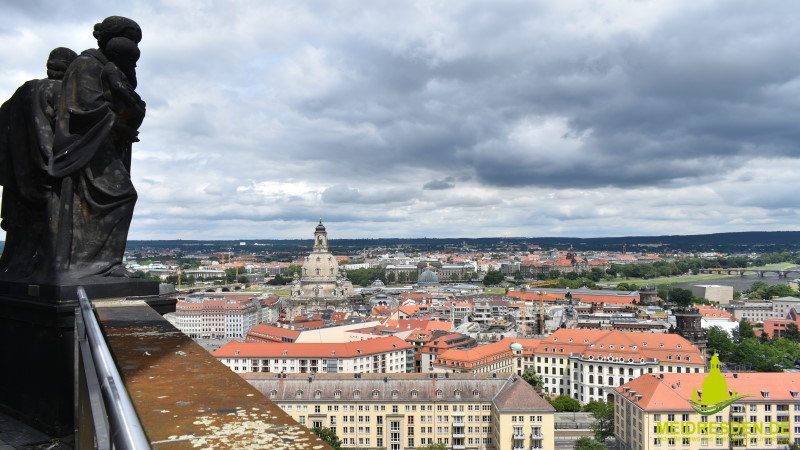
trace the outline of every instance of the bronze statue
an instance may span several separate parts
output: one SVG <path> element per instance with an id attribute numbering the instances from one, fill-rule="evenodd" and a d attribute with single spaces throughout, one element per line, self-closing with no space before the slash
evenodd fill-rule
<path id="1" fill-rule="evenodd" d="M 0 263 L 0 279 L 58 285 L 97 276 L 131 277 L 121 264 L 137 194 L 130 176 L 132 143 L 138 141 L 138 129 L 145 115 L 145 104 L 135 91 L 137 83 L 135 70 L 142 33 L 137 23 L 124 17 L 110 16 L 93 28 L 99 48 L 86 50 L 62 66 L 63 80 L 47 88 L 56 102 L 39 115 L 50 117 L 50 122 L 33 115 L 23 103 L 32 101 L 27 96 L 19 100 L 15 96 L 3 105 L 0 121 L 0 162 L 3 166 L 0 182 L 4 185 L 3 202 L 3 227 L 7 232 L 5 248 Z M 36 142 L 18 128 L 20 123 L 39 132 Z"/>
<path id="2" fill-rule="evenodd" d="M 48 226 L 52 204 L 52 190 L 54 181 L 47 171 L 52 154 L 55 120 L 62 79 L 68 66 L 78 55 L 68 48 L 58 47 L 49 54 L 47 64 L 47 78 L 28 81 L 21 86 L 9 100 L 0 107 L 0 182 L 3 186 L 1 226 L 6 232 L 5 246 L 0 262 L 0 277 L 26 279 L 36 274 L 47 272 L 52 261 L 54 237 L 49 231 Z"/>
<path id="3" fill-rule="evenodd" d="M 137 45 L 142 36 L 140 27 L 132 20 L 123 17 L 113 16 L 94 26 L 99 48 L 84 51 L 68 68 L 63 80 L 52 157 L 48 170 L 49 175 L 61 181 L 54 191 L 58 199 L 55 262 L 55 270 L 59 279 L 78 279 L 90 276 L 130 276 L 121 264 L 137 194 L 130 179 L 131 143 L 138 140 L 137 130 L 145 115 L 145 104 L 134 91 L 136 85 L 135 68 L 139 53 Z"/>

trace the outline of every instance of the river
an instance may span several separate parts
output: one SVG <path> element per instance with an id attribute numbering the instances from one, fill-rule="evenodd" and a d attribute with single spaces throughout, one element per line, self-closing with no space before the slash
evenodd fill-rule
<path id="1" fill-rule="evenodd" d="M 715 285 L 732 286 L 735 291 L 742 292 L 750 288 L 755 281 L 762 281 L 770 285 L 785 284 L 798 277 L 796 273 L 789 274 L 789 278 L 778 278 L 778 275 L 774 273 L 766 273 L 763 278 L 755 274 L 750 274 L 742 276 L 717 278 L 684 283 L 676 283 L 675 286 L 686 289 L 691 289 L 691 286 L 698 285 Z"/>

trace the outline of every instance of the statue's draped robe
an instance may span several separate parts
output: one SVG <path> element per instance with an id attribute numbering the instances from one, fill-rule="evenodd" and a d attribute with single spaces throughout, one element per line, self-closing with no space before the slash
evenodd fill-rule
<path id="1" fill-rule="evenodd" d="M 104 276 L 120 270 L 129 227 L 137 197 L 130 175 L 130 141 L 117 138 L 114 130 L 119 118 L 108 98 L 104 97 L 102 70 L 109 60 L 98 50 L 86 50 L 68 68 L 63 80 L 51 162 L 49 168 L 49 174 L 60 181 L 54 190 L 58 199 L 56 265 L 59 277 L 76 279 L 96 275 Z"/>
<path id="2" fill-rule="evenodd" d="M 54 236 L 50 227 L 49 214 L 52 207 L 52 180 L 47 171 L 52 154 L 53 132 L 61 80 L 43 79 L 29 81 L 23 84 L 7 102 L 0 107 L 0 182 L 3 186 L 2 205 L 2 227 L 6 232 L 5 246 L 0 262 L 0 276 L 27 280 L 32 274 L 44 274 L 50 272 L 53 255 Z"/>

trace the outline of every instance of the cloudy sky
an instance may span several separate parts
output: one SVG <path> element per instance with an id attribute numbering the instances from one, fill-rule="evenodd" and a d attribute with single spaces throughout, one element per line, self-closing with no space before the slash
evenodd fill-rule
<path id="1" fill-rule="evenodd" d="M 139 193 L 130 239 L 209 239 L 308 238 L 321 216 L 333 238 L 658 235 L 760 230 L 800 230 L 800 2 L 761 0 L 570 1 L 566 0 L 418 1 L 91 1 L 32 0 L 0 4 L 0 99 L 6 99 L 26 80 L 43 77 L 48 50 L 61 45 L 79 51 L 96 46 L 91 27 L 109 14 L 136 19 L 143 29 L 138 90 L 149 106 L 133 156 L 133 177 Z"/>

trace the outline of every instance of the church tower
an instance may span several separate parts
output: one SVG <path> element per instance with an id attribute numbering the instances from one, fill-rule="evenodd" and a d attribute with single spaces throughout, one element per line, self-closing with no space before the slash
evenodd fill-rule
<path id="1" fill-rule="evenodd" d="M 675 333 L 680 335 L 698 347 L 698 348 L 705 357 L 707 348 L 707 335 L 701 324 L 702 316 L 697 308 L 690 307 L 678 308 L 671 309 L 676 321 Z"/>
<path id="2" fill-rule="evenodd" d="M 317 226 L 315 230 L 314 237 L 314 243 L 312 251 L 315 252 L 325 253 L 329 253 L 328 243 L 327 236 L 327 231 L 320 218 L 319 224 Z"/>

